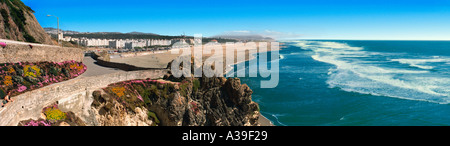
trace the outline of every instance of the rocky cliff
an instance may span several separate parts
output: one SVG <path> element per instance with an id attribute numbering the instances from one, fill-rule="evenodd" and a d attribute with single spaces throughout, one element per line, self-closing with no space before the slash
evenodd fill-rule
<path id="1" fill-rule="evenodd" d="M 37 43 L 48 44 L 52 45 L 53 43 L 50 37 L 44 30 L 38 22 L 34 15 L 34 11 L 29 7 L 19 0 L 0 0 L 0 13 L 1 11 L 0 20 L 0 38 L 5 39 L 30 42 Z"/>
<path id="2" fill-rule="evenodd" d="M 258 123 L 259 113 L 259 108 L 257 103 L 253 102 L 251 98 L 252 91 L 246 84 L 241 84 L 239 78 L 231 78 L 227 79 L 222 77 L 206 78 L 186 78 L 180 82 L 174 82 L 169 79 L 174 76 L 167 74 L 163 80 L 153 80 L 149 79 L 143 80 L 133 80 L 112 84 L 100 91 L 95 91 L 93 94 L 94 99 L 92 107 L 96 114 L 96 120 L 99 125 L 149 125 L 172 126 L 254 126 L 261 125 Z"/>

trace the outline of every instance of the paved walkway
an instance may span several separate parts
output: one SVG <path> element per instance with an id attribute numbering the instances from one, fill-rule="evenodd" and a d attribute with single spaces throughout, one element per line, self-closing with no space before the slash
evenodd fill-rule
<path id="1" fill-rule="evenodd" d="M 97 61 L 95 60 L 89 56 L 85 56 L 84 59 L 83 63 L 87 66 L 87 68 L 86 72 L 81 75 L 82 76 L 86 77 L 95 76 L 101 75 L 114 73 L 119 72 L 125 72 L 125 71 L 113 68 L 111 68 L 100 66 L 94 63 Z"/>

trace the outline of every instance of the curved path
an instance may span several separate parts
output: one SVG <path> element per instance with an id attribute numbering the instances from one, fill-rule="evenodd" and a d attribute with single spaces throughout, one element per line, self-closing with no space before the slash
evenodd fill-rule
<path id="1" fill-rule="evenodd" d="M 79 76 L 81 77 L 85 77 L 96 76 L 101 75 L 114 73 L 119 72 L 125 72 L 125 71 L 118 69 L 105 67 L 95 64 L 96 60 L 95 60 L 89 56 L 85 56 L 87 57 L 84 57 L 83 62 L 87 67 L 87 68 L 86 72 Z"/>

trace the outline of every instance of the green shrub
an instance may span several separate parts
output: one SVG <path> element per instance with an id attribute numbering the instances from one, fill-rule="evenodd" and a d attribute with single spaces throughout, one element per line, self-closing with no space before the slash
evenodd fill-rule
<path id="1" fill-rule="evenodd" d="M 153 118 L 151 119 L 155 122 L 153 123 L 159 124 L 160 122 L 155 113 L 150 111 L 148 113 L 148 118 Z"/>
<path id="2" fill-rule="evenodd" d="M 64 68 L 62 68 L 62 73 L 67 77 L 71 77 L 69 71 Z"/>
<path id="3" fill-rule="evenodd" d="M 48 121 L 49 120 L 65 120 L 67 116 L 66 113 L 62 112 L 61 110 L 56 107 L 51 107 L 44 109 L 44 111 L 43 111 Z"/>
<path id="4" fill-rule="evenodd" d="M 152 93 L 150 89 L 144 89 L 142 93 L 141 91 L 140 94 L 144 101 L 145 105 L 150 106 L 152 101 L 151 100 Z"/>
<path id="5" fill-rule="evenodd" d="M 2 9 L 0 10 L 1 14 L 1 15 L 4 21 L 5 27 L 6 25 L 6 29 L 7 31 L 10 27 L 9 20 L 9 16 L 7 11 L 5 10 L 7 9 Z"/>
<path id="6" fill-rule="evenodd" d="M 186 93 L 188 93 L 187 89 L 189 84 L 187 83 L 181 83 L 183 84 L 179 84 L 180 92 L 181 96 L 187 97 L 188 94 Z"/>
<path id="7" fill-rule="evenodd" d="M 56 76 L 58 76 L 59 72 L 60 71 L 56 68 L 52 66 L 50 67 L 50 71 L 49 71 L 51 75 Z"/>
<path id="8" fill-rule="evenodd" d="M 198 79 L 194 79 L 193 82 L 193 90 L 194 92 L 198 91 L 198 90 L 200 87 L 200 81 Z"/>
<path id="9" fill-rule="evenodd" d="M 33 36 L 29 35 L 26 31 L 23 32 L 23 36 L 25 39 L 25 41 L 33 43 L 38 43 Z"/>
<path id="10" fill-rule="evenodd" d="M 3 98 L 7 95 L 5 91 L 3 90 L 5 89 L 0 89 L 0 98 Z"/>
<path id="11" fill-rule="evenodd" d="M 24 79 L 20 76 L 14 76 L 12 77 L 15 82 L 20 83 L 24 82 Z"/>

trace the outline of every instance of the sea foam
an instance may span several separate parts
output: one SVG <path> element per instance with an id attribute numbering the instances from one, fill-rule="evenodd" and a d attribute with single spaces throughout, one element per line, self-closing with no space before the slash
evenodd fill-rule
<path id="1" fill-rule="evenodd" d="M 449 64 L 449 59 L 438 56 L 413 56 L 414 58 L 407 56 L 403 53 L 390 53 L 367 51 L 360 47 L 352 47 L 345 43 L 314 41 L 298 41 L 295 45 L 305 50 L 310 50 L 314 52 L 311 56 L 314 60 L 335 65 L 335 67 L 329 70 L 327 83 L 330 88 L 337 88 L 349 92 L 356 92 L 364 94 L 369 94 L 379 96 L 386 96 L 412 100 L 426 101 L 444 104 L 450 103 L 450 92 L 448 88 L 450 85 L 450 77 L 446 76 L 439 72 L 430 72 L 429 70 L 435 68 L 432 63 L 438 63 Z M 402 63 L 408 65 L 413 68 L 402 67 Z"/>

